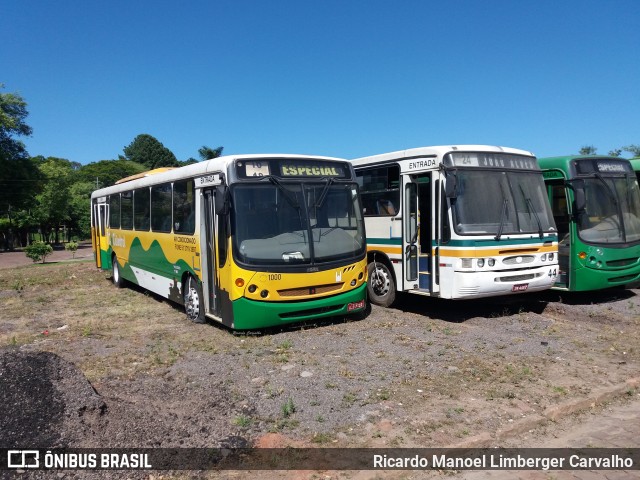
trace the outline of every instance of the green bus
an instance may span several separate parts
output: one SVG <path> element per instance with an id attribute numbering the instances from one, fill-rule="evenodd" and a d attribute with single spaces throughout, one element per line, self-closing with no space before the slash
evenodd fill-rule
<path id="1" fill-rule="evenodd" d="M 635 172 L 639 182 L 640 182 L 640 157 L 629 160 L 632 166 L 632 167 Z"/>
<path id="2" fill-rule="evenodd" d="M 553 288 L 572 291 L 587 291 L 625 285 L 640 279 L 640 189 L 630 161 L 622 158 L 603 156 L 564 156 L 538 159 L 544 178 L 559 236 L 559 262 L 560 274 Z"/>

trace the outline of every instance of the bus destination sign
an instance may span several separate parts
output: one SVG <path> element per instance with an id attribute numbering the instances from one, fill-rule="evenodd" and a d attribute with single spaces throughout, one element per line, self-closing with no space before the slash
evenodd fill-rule
<path id="1" fill-rule="evenodd" d="M 348 178 L 350 174 L 348 164 L 318 160 L 290 159 L 264 158 L 266 159 L 246 160 L 238 162 L 236 167 L 238 176 L 241 178 L 249 179 L 273 175 L 283 178 Z"/>
<path id="2" fill-rule="evenodd" d="M 337 165 L 303 162 L 305 163 L 289 163 L 281 165 L 281 175 L 284 177 L 344 177 L 344 170 L 342 166 Z"/>
<path id="3" fill-rule="evenodd" d="M 458 167 L 469 167 L 492 168 L 506 169 L 529 170 L 540 170 L 535 158 L 502 153 L 451 152 L 448 156 L 447 164 Z"/>

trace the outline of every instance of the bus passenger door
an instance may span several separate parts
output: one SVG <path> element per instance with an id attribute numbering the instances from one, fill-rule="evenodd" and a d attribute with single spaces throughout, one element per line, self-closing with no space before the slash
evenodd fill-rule
<path id="1" fill-rule="evenodd" d="M 93 241 L 96 265 L 99 268 L 110 268 L 108 260 L 105 263 L 102 258 L 103 250 L 105 250 L 105 255 L 108 247 L 108 241 L 106 229 L 106 222 L 108 215 L 108 205 L 105 203 L 95 203 L 93 209 L 93 227 L 92 231 L 93 235 Z"/>
<path id="2" fill-rule="evenodd" d="M 216 229 L 217 225 L 216 221 L 214 191 L 213 189 L 205 189 L 202 196 L 203 206 L 203 223 L 204 233 L 201 238 L 205 241 L 202 248 L 203 264 L 203 293 L 205 301 L 205 308 L 206 312 L 220 317 L 220 308 L 218 298 L 218 276 L 216 266 Z"/>
<path id="3" fill-rule="evenodd" d="M 418 189 L 417 184 L 412 182 L 408 176 L 405 176 L 403 221 L 404 225 L 403 245 L 404 269 L 404 290 L 415 290 L 418 286 L 418 232 Z"/>
<path id="4" fill-rule="evenodd" d="M 426 292 L 433 293 L 434 289 L 434 270 L 432 250 L 432 245 L 434 226 L 434 215 L 432 207 L 434 204 L 432 197 L 433 193 L 431 177 L 432 173 L 428 172 L 417 176 L 416 181 L 418 185 L 419 238 L 419 258 L 418 256 L 419 287 L 421 291 Z"/>

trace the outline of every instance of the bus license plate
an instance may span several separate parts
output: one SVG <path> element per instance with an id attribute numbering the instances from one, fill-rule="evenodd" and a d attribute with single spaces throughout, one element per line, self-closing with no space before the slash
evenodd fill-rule
<path id="1" fill-rule="evenodd" d="M 528 284 L 517 284 L 512 286 L 512 292 L 519 292 L 527 290 L 528 286 Z"/>
<path id="2" fill-rule="evenodd" d="M 356 310 L 361 309 L 365 307 L 365 300 L 363 299 L 362 301 L 356 302 L 348 303 L 347 307 L 347 311 L 350 312 Z"/>

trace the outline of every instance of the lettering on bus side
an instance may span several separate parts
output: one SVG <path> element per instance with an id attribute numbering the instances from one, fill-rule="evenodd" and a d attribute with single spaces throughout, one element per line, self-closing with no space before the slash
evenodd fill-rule
<path id="1" fill-rule="evenodd" d="M 409 170 L 423 169 L 426 168 L 435 167 L 436 165 L 436 160 L 434 159 L 425 159 L 423 160 L 418 160 L 411 162 L 409 162 Z"/>
<path id="2" fill-rule="evenodd" d="M 196 251 L 196 241 L 195 237 L 179 236 L 174 236 L 174 248 L 178 251 L 193 253 L 197 252 Z"/>
<path id="3" fill-rule="evenodd" d="M 112 233 L 110 237 L 110 245 L 113 247 L 122 247 L 122 248 L 126 247 L 126 242 L 124 237 L 118 236 L 114 233 Z"/>

